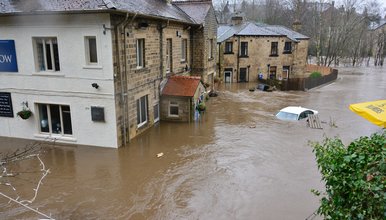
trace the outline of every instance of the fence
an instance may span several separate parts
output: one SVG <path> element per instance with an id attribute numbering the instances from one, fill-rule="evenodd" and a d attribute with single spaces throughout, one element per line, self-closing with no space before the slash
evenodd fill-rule
<path id="1" fill-rule="evenodd" d="M 317 78 L 294 78 L 286 80 L 281 81 L 275 80 L 259 80 L 262 82 L 272 86 L 274 85 L 278 88 L 283 91 L 294 90 L 306 90 L 311 89 L 316 87 L 333 81 L 337 79 L 338 74 L 338 70 L 334 69 L 330 69 L 332 70 L 330 73 Z"/>

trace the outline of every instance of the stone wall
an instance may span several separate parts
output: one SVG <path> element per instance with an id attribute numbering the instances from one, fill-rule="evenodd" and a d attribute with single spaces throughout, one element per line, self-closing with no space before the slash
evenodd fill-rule
<path id="1" fill-rule="evenodd" d="M 184 122 L 190 122 L 191 118 L 191 110 L 192 112 L 191 103 L 191 98 L 189 97 L 183 97 L 167 96 L 163 96 L 161 100 L 161 105 L 160 112 L 162 121 L 163 120 L 169 121 Z M 179 112 L 178 117 L 169 115 L 169 104 L 171 101 L 177 103 L 178 103 L 178 107 L 179 109 L 178 114 Z"/>
<path id="2" fill-rule="evenodd" d="M 192 64 L 192 75 L 196 75 L 202 77 L 203 82 L 213 85 L 213 78 L 215 74 L 216 69 L 217 53 L 216 45 L 217 39 L 217 28 L 218 26 L 213 7 L 211 7 L 205 19 L 205 23 L 202 26 L 192 29 L 192 52 L 193 57 Z M 210 42 L 212 42 L 212 51 L 213 57 L 209 58 Z"/>
<path id="3" fill-rule="evenodd" d="M 137 18 L 132 21 L 130 17 L 125 21 L 124 16 L 117 16 L 113 15 L 111 18 L 113 28 L 123 21 L 119 26 L 118 31 L 111 29 L 113 48 L 114 76 L 115 94 L 118 140 L 119 146 L 124 146 L 131 139 L 150 128 L 155 122 L 154 113 L 155 106 L 160 105 L 160 83 L 168 74 L 190 74 L 186 69 L 186 65 L 191 66 L 190 56 L 191 57 L 189 26 L 185 24 L 168 22 L 161 20 Z M 147 96 L 147 123 L 139 127 L 137 124 L 137 100 L 144 96 Z M 144 67 L 140 68 L 137 67 L 137 54 L 136 49 L 137 39 L 144 39 L 145 43 L 145 50 Z M 170 73 L 166 73 L 166 45 L 167 39 L 171 39 L 172 43 L 172 68 Z M 187 39 L 188 45 L 188 56 L 186 61 L 181 61 L 181 51 L 182 39 Z M 139 23 L 146 23 L 145 27 L 139 28 Z M 124 24 L 126 28 L 123 30 Z"/>
<path id="4" fill-rule="evenodd" d="M 234 36 L 226 41 L 222 42 L 219 49 L 219 59 L 220 77 L 224 79 L 224 71 L 227 70 L 232 71 L 232 82 L 240 82 L 240 68 L 246 68 L 247 76 L 247 81 L 257 81 L 259 73 L 262 73 L 265 80 L 269 75 L 269 67 L 276 67 L 276 75 L 278 79 L 281 74 L 281 78 L 285 78 L 284 73 L 282 76 L 283 70 L 283 66 L 290 66 L 289 77 L 296 78 L 303 76 L 306 63 L 308 43 L 308 40 L 303 40 L 298 43 L 292 42 L 292 53 L 288 54 L 284 53 L 284 48 L 285 42 L 291 41 L 285 37 L 268 37 L 246 36 Z M 248 42 L 248 56 L 244 57 L 238 57 L 240 49 L 241 42 Z M 278 56 L 271 56 L 271 42 L 278 42 Z M 225 42 L 233 42 L 233 53 L 224 54 L 225 48 Z"/>

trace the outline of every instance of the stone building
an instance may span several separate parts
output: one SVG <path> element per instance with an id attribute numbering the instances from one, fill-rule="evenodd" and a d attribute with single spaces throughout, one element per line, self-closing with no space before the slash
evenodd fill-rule
<path id="1" fill-rule="evenodd" d="M 206 101 L 204 95 L 205 89 L 201 81 L 201 77 L 187 76 L 178 76 L 176 75 L 169 78 L 167 83 L 162 91 L 161 105 L 161 109 L 160 113 L 163 120 L 178 122 L 191 122 L 198 119 L 200 114 L 198 110 L 198 106 Z"/>
<path id="2" fill-rule="evenodd" d="M 214 68 L 217 23 L 211 1 L 207 0 L 182 2 L 175 2 L 164 0 L 89 0 L 69 1 L 65 0 L 29 1 L 3 0 L 0 7 L 0 136 L 4 136 L 38 140 L 53 140 L 64 143 L 112 147 L 125 146 L 132 138 L 145 131 L 160 120 L 160 94 L 169 77 L 175 75 L 198 75 L 205 82 L 211 82 Z M 29 110 L 33 114 L 29 119 L 23 120 L 16 114 L 23 110 Z M 191 12 L 200 12 L 199 16 Z"/>
<path id="3" fill-rule="evenodd" d="M 282 26 L 260 24 L 249 22 L 243 22 L 243 17 L 232 17 L 232 25 L 219 25 L 217 41 L 219 54 L 218 67 L 219 76 L 227 83 L 234 82 L 242 82 L 257 81 L 258 77 L 266 79 L 268 78 L 282 80 L 293 78 L 300 78 L 304 76 L 306 64 L 308 45 L 309 38 L 299 33 Z"/>

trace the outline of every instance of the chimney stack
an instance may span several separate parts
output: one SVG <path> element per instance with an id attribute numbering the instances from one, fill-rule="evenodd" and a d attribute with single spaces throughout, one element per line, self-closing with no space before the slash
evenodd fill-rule
<path id="1" fill-rule="evenodd" d="M 239 15 L 236 15 L 232 17 L 231 20 L 232 25 L 240 25 L 243 21 L 243 17 Z"/>
<path id="2" fill-rule="evenodd" d="M 299 20 L 295 20 L 293 24 L 292 25 L 292 29 L 297 32 L 299 32 L 301 30 L 302 26 L 301 22 Z"/>

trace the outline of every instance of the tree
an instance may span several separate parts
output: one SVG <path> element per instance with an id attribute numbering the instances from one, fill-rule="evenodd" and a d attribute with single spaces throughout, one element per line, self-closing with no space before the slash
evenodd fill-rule
<path id="1" fill-rule="evenodd" d="M 319 169 L 322 175 L 322 179 L 325 183 L 325 193 L 316 190 L 312 190 L 314 194 L 318 196 L 323 195 L 320 201 L 320 206 L 316 213 L 323 215 L 325 219 L 367 219 L 372 220 L 381 219 L 385 219 L 386 208 L 385 204 L 386 198 L 386 132 L 384 129 L 383 133 L 377 133 L 370 136 L 372 137 L 361 137 L 345 147 L 341 140 L 337 138 L 327 138 L 321 143 L 312 143 L 313 149 Z"/>
<path id="2" fill-rule="evenodd" d="M 0 196 L 4 197 L 15 203 L 24 207 L 48 219 L 52 219 L 51 216 L 45 214 L 36 209 L 32 208 L 30 205 L 34 202 L 37 197 L 40 188 L 43 183 L 44 178 L 51 172 L 46 167 L 41 157 L 42 150 L 41 143 L 35 142 L 28 145 L 22 149 L 18 149 L 13 152 L 9 153 L 0 153 L 0 167 L 1 171 L 0 176 Z M 24 180 L 32 184 L 32 197 L 29 199 L 25 199 L 26 195 L 20 194 L 18 191 L 18 185 L 16 184 L 17 180 Z M 19 170 L 21 163 L 25 162 L 31 165 L 30 161 L 36 162 L 40 168 L 38 171 L 33 171 Z"/>

